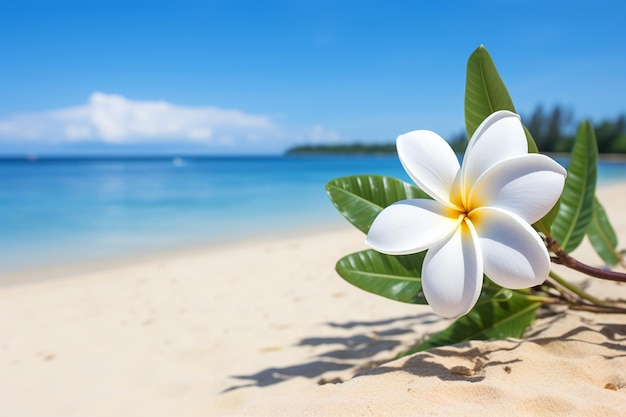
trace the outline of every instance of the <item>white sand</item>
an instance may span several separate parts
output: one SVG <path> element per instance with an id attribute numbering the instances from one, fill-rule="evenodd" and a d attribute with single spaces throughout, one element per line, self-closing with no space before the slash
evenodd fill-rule
<path id="1" fill-rule="evenodd" d="M 470 343 L 435 350 L 380 366 L 344 383 L 317 386 L 319 380 L 349 379 L 359 366 L 392 360 L 398 352 L 448 324 L 430 313 L 428 307 L 396 303 L 351 287 L 334 273 L 334 264 L 341 256 L 363 248 L 362 235 L 347 224 L 333 231 L 249 241 L 166 256 L 0 289 L 0 417 L 143 416 L 294 415 L 618 415 L 626 410 L 626 316 L 565 312 L 540 320 L 529 332 L 529 339 Z M 626 216 L 620 216 L 626 204 L 626 184 L 601 188 L 600 197 L 626 247 Z M 626 285 L 596 281 L 588 290 L 597 295 L 626 299 Z M 580 258 L 595 265 L 599 262 L 587 245 L 579 251 Z"/>

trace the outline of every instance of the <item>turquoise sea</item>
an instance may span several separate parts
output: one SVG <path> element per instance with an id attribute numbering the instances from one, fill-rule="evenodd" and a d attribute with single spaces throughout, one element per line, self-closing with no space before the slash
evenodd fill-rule
<path id="1" fill-rule="evenodd" d="M 255 236 L 260 238 L 298 228 L 328 227 L 343 221 L 326 196 L 324 185 L 335 177 L 358 174 L 377 174 L 393 176 L 410 182 L 396 156 L 338 157 L 327 157 L 87 158 L 0 159 L 0 271 L 2 275 L 50 266 L 100 261 Z M 626 162 L 602 162 L 600 166 L 600 182 L 626 180 Z"/>

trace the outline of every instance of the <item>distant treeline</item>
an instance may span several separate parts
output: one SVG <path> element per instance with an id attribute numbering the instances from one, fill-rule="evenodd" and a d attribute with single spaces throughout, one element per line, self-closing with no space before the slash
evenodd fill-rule
<path id="1" fill-rule="evenodd" d="M 380 144 L 369 144 L 355 143 L 353 144 L 340 144 L 302 145 L 293 147 L 286 151 L 286 155 L 308 155 L 312 154 L 319 155 L 346 154 L 396 154 L 396 148 L 394 143 Z"/>
<path id="2" fill-rule="evenodd" d="M 545 152 L 567 152 L 571 151 L 580 119 L 573 123 L 573 113 L 556 105 L 551 111 L 544 112 L 542 107 L 538 107 L 530 117 L 524 118 L 524 122 L 535 140 L 540 151 Z M 615 119 L 606 119 L 599 122 L 590 121 L 595 130 L 599 153 L 626 153 L 626 117 L 623 113 Z"/>
<path id="3" fill-rule="evenodd" d="M 576 131 L 580 120 L 574 121 L 573 112 L 560 106 L 554 106 L 551 110 L 545 111 L 542 106 L 538 106 L 533 113 L 527 116 L 522 115 L 522 120 L 530 132 L 541 152 L 570 152 L 576 135 Z M 626 115 L 621 115 L 614 119 L 606 119 L 599 122 L 591 121 L 595 130 L 599 153 L 626 153 Z M 463 152 L 467 143 L 467 135 L 463 132 L 449 142 L 457 152 Z"/>
<path id="4" fill-rule="evenodd" d="M 538 147 L 541 152 L 570 152 L 575 138 L 577 127 L 580 121 L 574 122 L 573 112 L 560 106 L 555 106 L 550 110 L 544 110 L 543 106 L 538 106 L 533 113 L 527 116 L 522 115 L 522 120 L 532 135 Z M 287 155 L 334 154 L 395 154 L 395 144 L 392 142 L 379 144 L 366 144 L 360 143 L 328 145 L 305 145 L 293 147 L 287 151 Z M 614 119 L 606 119 L 599 122 L 591 121 L 595 130 L 599 153 L 626 153 L 626 115 L 623 114 Z M 464 131 L 449 140 L 454 150 L 460 153 L 464 151 L 467 144 L 467 137 Z"/>

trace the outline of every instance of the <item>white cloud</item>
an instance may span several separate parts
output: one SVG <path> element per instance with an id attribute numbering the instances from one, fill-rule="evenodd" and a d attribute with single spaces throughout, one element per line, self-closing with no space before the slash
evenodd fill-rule
<path id="1" fill-rule="evenodd" d="M 100 141 L 108 143 L 130 143 L 178 140 L 218 144 L 237 143 L 243 140 L 262 140 L 266 138 L 276 138 L 284 136 L 277 124 L 268 116 L 247 114 L 239 110 L 210 107 L 193 107 L 179 106 L 163 101 L 145 101 L 131 100 L 123 96 L 94 92 L 85 105 L 57 110 L 21 114 L 10 116 L 0 121 L 0 137 L 12 140 L 24 140 L 58 142 Z"/>
<path id="2" fill-rule="evenodd" d="M 320 125 L 314 125 L 308 132 L 308 138 L 309 142 L 316 143 L 320 143 L 337 142 L 342 139 L 341 135 L 335 131 L 330 130 Z"/>

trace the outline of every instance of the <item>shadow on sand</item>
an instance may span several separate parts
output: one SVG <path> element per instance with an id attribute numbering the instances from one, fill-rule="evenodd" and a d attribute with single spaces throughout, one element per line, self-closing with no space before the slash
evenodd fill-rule
<path id="1" fill-rule="evenodd" d="M 345 371 L 352 369 L 356 372 L 376 366 L 395 358 L 394 350 L 407 341 L 418 342 L 418 338 L 412 328 L 427 325 L 440 319 L 430 313 L 422 314 L 383 320 L 339 323 L 327 323 L 326 325 L 338 331 L 339 335 L 331 337 L 311 337 L 300 340 L 295 347 L 317 347 L 327 348 L 318 353 L 314 359 L 309 362 L 286 367 L 271 367 L 249 375 L 236 375 L 231 377 L 243 382 L 225 389 L 223 393 L 247 387 L 264 387 L 283 382 L 295 377 L 320 378 L 317 383 L 339 382 L 335 379 L 325 379 L 323 375 L 330 372 Z M 359 333 L 343 336 L 341 334 L 357 328 L 363 330 Z M 372 359 L 378 356 L 377 360 Z"/>
<path id="2" fill-rule="evenodd" d="M 400 366 L 381 366 L 358 373 L 355 377 L 367 376 L 398 372 L 407 372 L 420 377 L 435 377 L 445 381 L 455 381 L 478 382 L 485 378 L 485 369 L 492 367 L 502 367 L 506 372 L 510 372 L 514 363 L 522 362 L 521 358 L 504 361 L 491 360 L 492 355 L 499 352 L 516 350 L 525 344 L 533 344 L 544 347 L 557 343 L 567 346 L 575 344 L 589 344 L 603 347 L 605 353 L 601 355 L 604 359 L 609 360 L 617 358 L 626 357 L 626 326 L 620 324 L 600 323 L 597 328 L 588 327 L 584 325 L 571 329 L 558 336 L 549 336 L 541 337 L 551 322 L 558 320 L 563 315 L 555 315 L 544 323 L 544 328 L 538 331 L 529 333 L 532 339 L 508 339 L 508 346 L 500 346 L 496 348 L 489 348 L 489 343 L 481 348 L 471 347 L 467 341 L 457 345 L 435 348 L 413 355 Z M 447 367 L 436 361 L 436 357 L 450 357 L 463 358 L 475 364 L 472 368 L 461 366 Z M 586 332 L 601 333 L 604 337 L 604 342 L 591 341 L 580 336 Z M 574 351 L 573 345 L 571 349 L 561 347 L 552 355 L 559 356 L 559 350 Z"/>
<path id="3" fill-rule="evenodd" d="M 325 379 L 323 375 L 329 372 L 351 370 L 351 374 L 357 377 L 395 372 L 408 372 L 420 376 L 433 376 L 446 381 L 480 382 L 485 378 L 485 369 L 497 366 L 508 372 L 521 359 L 512 359 L 505 362 L 489 359 L 494 354 L 501 351 L 512 351 L 527 343 L 546 346 L 556 342 L 563 343 L 572 342 L 597 345 L 605 348 L 604 359 L 611 359 L 626 356 L 626 326 L 621 324 L 601 323 L 592 326 L 582 325 L 555 336 L 554 332 L 546 332 L 550 325 L 562 318 L 565 314 L 556 314 L 543 317 L 542 324 L 529 332 L 525 340 L 509 339 L 508 345 L 490 349 L 488 345 L 479 349 L 471 346 L 466 342 L 458 345 L 435 348 L 412 356 L 400 366 L 384 366 L 383 364 L 395 358 L 393 350 L 406 341 L 409 334 L 416 335 L 410 328 L 430 323 L 437 318 L 431 314 L 422 314 L 381 321 L 340 323 L 327 323 L 328 326 L 344 330 L 363 327 L 364 332 L 355 335 L 331 337 L 312 337 L 301 340 L 296 346 L 323 346 L 329 348 L 320 353 L 310 362 L 282 368 L 272 367 L 250 375 L 237 375 L 232 378 L 249 382 L 229 387 L 224 392 L 252 386 L 263 387 L 283 382 L 294 377 L 321 378 L 317 383 L 342 382 L 338 379 Z M 455 366 L 449 368 L 435 361 L 435 357 L 461 357 L 473 363 L 473 367 Z M 581 336 L 585 331 L 603 334 L 604 342 L 592 342 Z M 377 355 L 387 351 L 389 355 L 381 355 L 374 359 Z"/>

